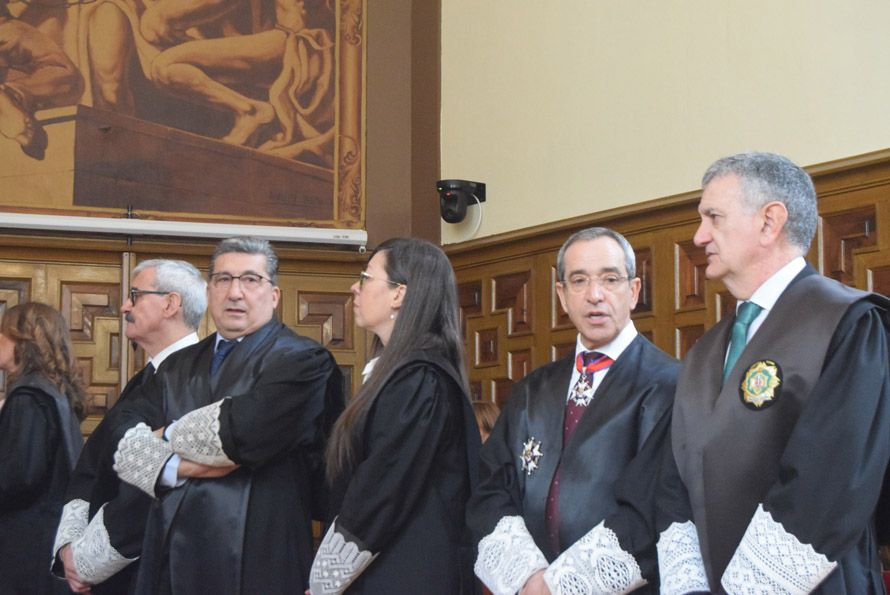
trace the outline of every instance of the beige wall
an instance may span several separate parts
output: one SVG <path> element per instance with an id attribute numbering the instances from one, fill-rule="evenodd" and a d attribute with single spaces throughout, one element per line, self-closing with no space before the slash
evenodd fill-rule
<path id="1" fill-rule="evenodd" d="M 806 166 L 890 146 L 890 4 L 883 0 L 719 0 L 609 2 L 598 0 L 557 0 L 545 3 L 510 0 L 447 0 L 442 3 L 442 67 L 441 176 L 487 182 L 482 226 L 476 238 L 696 189 L 703 169 L 718 156 L 748 149 L 777 151 Z M 443 224 L 442 241 L 448 244 L 469 239 L 477 214 L 473 211 L 462 225 Z"/>

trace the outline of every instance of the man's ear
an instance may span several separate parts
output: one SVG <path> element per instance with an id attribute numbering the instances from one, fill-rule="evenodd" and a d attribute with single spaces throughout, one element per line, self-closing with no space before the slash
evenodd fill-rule
<path id="1" fill-rule="evenodd" d="M 786 206 L 782 203 L 777 201 L 772 201 L 762 207 L 761 212 L 762 221 L 761 234 L 762 243 L 767 244 L 773 243 L 782 233 L 788 218 L 788 214 Z"/>
<path id="2" fill-rule="evenodd" d="M 181 310 L 182 304 L 182 300 L 181 295 L 176 292 L 171 292 L 167 294 L 163 312 L 165 318 L 173 318 Z"/>

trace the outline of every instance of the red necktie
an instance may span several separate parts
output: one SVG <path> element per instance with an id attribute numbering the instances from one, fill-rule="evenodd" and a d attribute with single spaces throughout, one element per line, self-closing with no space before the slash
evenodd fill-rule
<path id="1" fill-rule="evenodd" d="M 612 359 L 606 355 L 593 351 L 578 353 L 576 360 L 576 368 L 581 374 L 572 389 L 572 393 L 567 400 L 565 411 L 563 433 L 563 447 L 565 447 L 578 424 L 593 396 L 593 390 L 592 386 L 594 373 L 607 368 L 613 363 Z M 554 553 L 560 553 L 559 540 L 559 511 L 558 507 L 560 472 L 560 465 L 558 465 L 549 491 L 545 519 L 549 541 Z"/>

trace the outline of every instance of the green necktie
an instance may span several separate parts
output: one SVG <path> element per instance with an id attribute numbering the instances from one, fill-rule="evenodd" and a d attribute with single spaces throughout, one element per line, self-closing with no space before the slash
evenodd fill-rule
<path id="1" fill-rule="evenodd" d="M 732 327 L 731 340 L 728 355 L 725 364 L 723 378 L 724 383 L 740 356 L 746 344 L 748 329 L 750 325 L 762 310 L 763 308 L 752 302 L 748 301 L 742 303 L 739 309 Z"/>

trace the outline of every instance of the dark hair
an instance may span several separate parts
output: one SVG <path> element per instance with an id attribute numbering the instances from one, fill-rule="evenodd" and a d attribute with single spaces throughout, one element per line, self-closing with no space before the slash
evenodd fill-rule
<path id="1" fill-rule="evenodd" d="M 419 350 L 437 350 L 458 373 L 465 392 L 467 386 L 463 345 L 460 330 L 456 281 L 450 262 L 440 248 L 424 240 L 409 238 L 395 238 L 383 242 L 375 252 L 385 254 L 385 269 L 389 280 L 405 285 L 405 295 L 387 345 L 383 348 L 379 338 L 375 337 L 372 346 L 372 355 L 380 355 L 372 374 L 349 403 L 335 425 L 327 451 L 327 474 L 330 481 L 355 465 L 362 424 L 391 372 Z"/>
<path id="2" fill-rule="evenodd" d="M 476 422 L 484 441 L 487 436 L 491 433 L 500 414 L 500 410 L 494 402 L 488 401 L 472 401 L 472 405 Z"/>
<path id="3" fill-rule="evenodd" d="M 76 368 L 76 363 L 66 321 L 56 309 L 46 304 L 35 302 L 29 302 L 11 307 L 6 310 L 0 322 L 0 332 L 14 342 L 14 358 L 17 369 L 10 374 L 11 380 L 31 374 L 43 376 L 56 386 L 67 397 L 70 407 L 81 421 L 86 415 L 86 394 L 81 380 Z"/>
<path id="4" fill-rule="evenodd" d="M 209 275 L 215 273 L 215 263 L 219 256 L 228 253 L 233 253 L 256 254 L 265 256 L 266 260 L 266 273 L 273 285 L 277 285 L 278 265 L 278 257 L 271 245 L 267 240 L 251 237 L 233 237 L 221 241 L 216 247 L 211 257 L 209 268 Z"/>
<path id="5" fill-rule="evenodd" d="M 703 176 L 702 184 L 703 188 L 715 179 L 728 175 L 735 175 L 739 178 L 745 207 L 750 212 L 755 212 L 769 202 L 778 201 L 785 205 L 788 215 L 784 230 L 785 236 L 789 242 L 806 252 L 815 234 L 818 223 L 817 199 L 812 180 L 808 173 L 787 158 L 777 154 L 761 152 L 748 152 L 722 158 L 711 165 Z"/>

